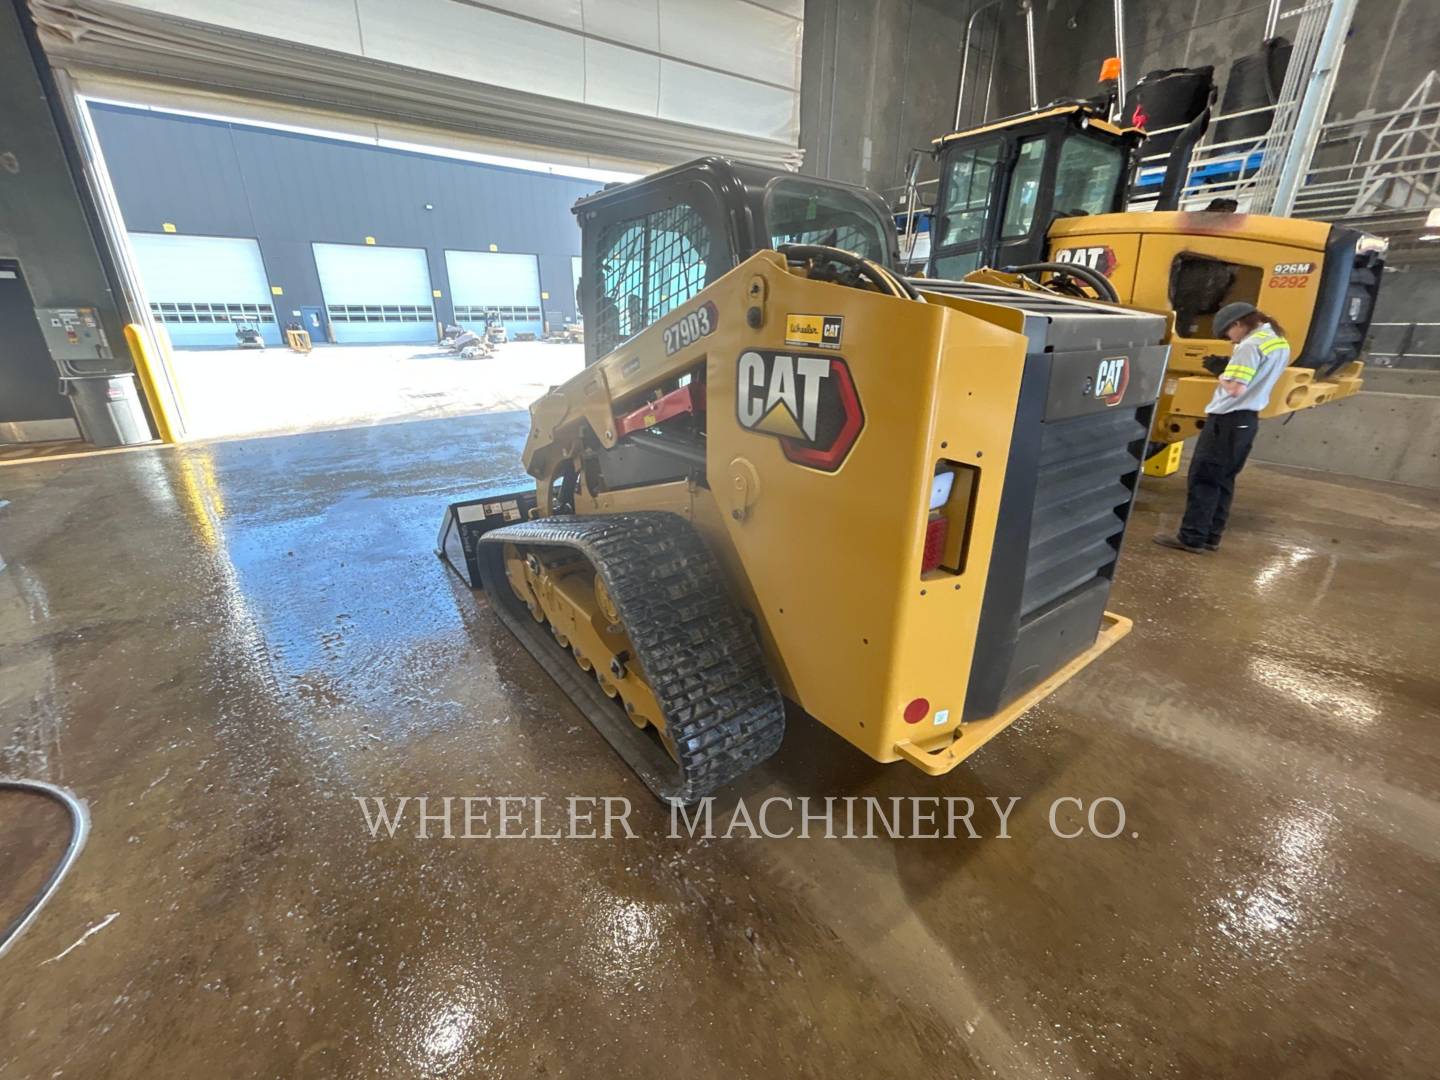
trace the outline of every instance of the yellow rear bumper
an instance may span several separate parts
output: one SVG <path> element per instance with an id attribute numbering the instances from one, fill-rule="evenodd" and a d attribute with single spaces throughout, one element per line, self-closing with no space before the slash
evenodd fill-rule
<path id="1" fill-rule="evenodd" d="M 1011 703 L 1002 711 L 980 720 L 965 723 L 933 740 L 919 742 L 904 740 L 895 744 L 895 752 L 911 764 L 932 776 L 942 775 L 953 769 L 1032 707 L 1077 674 L 1131 631 L 1133 624 L 1129 618 L 1107 611 L 1104 615 L 1100 631 L 1091 647 Z"/>

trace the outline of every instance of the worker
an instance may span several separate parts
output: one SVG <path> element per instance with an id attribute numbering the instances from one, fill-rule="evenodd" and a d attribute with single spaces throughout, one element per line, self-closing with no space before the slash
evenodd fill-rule
<path id="1" fill-rule="evenodd" d="M 1222 306 L 1213 319 L 1214 332 L 1236 344 L 1219 378 L 1219 384 L 1205 410 L 1207 417 L 1195 447 L 1189 471 L 1186 506 L 1178 535 L 1162 534 L 1155 537 L 1156 544 L 1194 554 L 1218 550 L 1228 519 L 1236 478 L 1243 469 L 1256 436 L 1260 414 L 1268 404 L 1273 387 L 1290 362 L 1291 349 L 1278 322 L 1251 304 L 1239 302 Z"/>

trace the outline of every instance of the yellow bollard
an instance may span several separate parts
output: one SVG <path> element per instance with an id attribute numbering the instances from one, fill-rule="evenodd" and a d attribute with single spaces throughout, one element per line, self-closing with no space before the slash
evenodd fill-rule
<path id="1" fill-rule="evenodd" d="M 1144 475 L 1162 477 L 1171 475 L 1177 471 L 1181 459 L 1183 442 L 1177 441 L 1166 445 L 1163 449 L 1150 456 L 1144 463 L 1143 469 Z"/>
<path id="2" fill-rule="evenodd" d="M 139 325 L 134 323 L 125 325 L 125 336 L 135 363 L 136 373 L 156 424 L 162 441 L 173 444 L 181 441 L 180 436 L 183 426 L 174 397 L 160 392 L 160 378 L 164 377 L 164 386 L 172 386 L 162 364 L 152 354 Z"/>

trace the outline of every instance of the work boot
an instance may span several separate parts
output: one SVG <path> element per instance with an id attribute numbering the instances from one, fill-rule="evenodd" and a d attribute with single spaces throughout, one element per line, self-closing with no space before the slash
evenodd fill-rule
<path id="1" fill-rule="evenodd" d="M 1220 547 L 1220 543 L 1218 540 L 1210 541 L 1207 540 L 1204 545 L 1205 550 L 1212 552 L 1217 552 Z"/>
<path id="2" fill-rule="evenodd" d="M 1154 537 L 1154 542 L 1161 546 L 1194 554 L 1203 554 L 1205 547 L 1198 545 L 1193 545 L 1186 543 L 1177 536 L 1170 534 L 1159 534 Z"/>

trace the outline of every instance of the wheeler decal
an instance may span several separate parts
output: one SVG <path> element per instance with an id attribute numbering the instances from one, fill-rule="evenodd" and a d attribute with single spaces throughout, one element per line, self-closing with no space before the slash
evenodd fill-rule
<path id="1" fill-rule="evenodd" d="M 839 349 L 842 343 L 843 317 L 833 315 L 787 314 L 785 341 L 786 345 Z"/>

